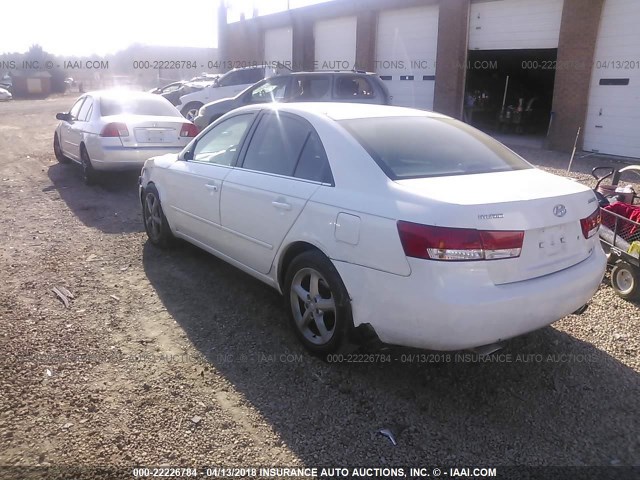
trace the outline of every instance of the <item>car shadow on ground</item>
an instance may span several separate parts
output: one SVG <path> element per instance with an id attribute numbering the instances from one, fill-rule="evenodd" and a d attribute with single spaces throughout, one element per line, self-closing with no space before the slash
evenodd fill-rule
<path id="1" fill-rule="evenodd" d="M 55 189 L 72 212 L 83 224 L 109 234 L 140 232 L 144 230 L 140 204 L 138 197 L 138 183 L 139 172 L 107 173 L 101 174 L 100 180 L 96 185 L 88 186 L 83 183 L 80 166 L 74 164 L 54 164 L 48 168 L 48 176 L 51 181 L 52 185 L 42 190 L 46 191 Z"/>
<path id="2" fill-rule="evenodd" d="M 186 244 L 169 251 L 160 251 L 147 242 L 142 253 L 145 272 L 161 301 L 189 339 L 210 364 L 233 385 L 269 423 L 285 443 L 306 465 L 421 465 L 425 464 L 510 465 L 593 465 L 638 464 L 640 453 L 638 437 L 630 438 L 624 425 L 638 423 L 637 411 L 640 381 L 637 372 L 595 347 L 550 327 L 508 342 L 504 350 L 483 361 L 467 352 L 439 354 L 394 347 L 385 352 L 396 359 L 390 362 L 328 363 L 311 356 L 301 348 L 288 324 L 280 296 L 275 291 L 216 258 Z M 376 431 L 387 427 L 397 439 L 396 447 Z"/>

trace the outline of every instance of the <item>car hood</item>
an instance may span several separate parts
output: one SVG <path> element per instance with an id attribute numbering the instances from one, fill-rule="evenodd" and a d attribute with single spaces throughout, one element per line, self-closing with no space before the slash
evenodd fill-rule
<path id="1" fill-rule="evenodd" d="M 145 163 L 145 168 L 153 166 L 160 168 L 169 168 L 174 162 L 178 161 L 179 153 L 170 153 L 164 155 L 152 157 L 148 159 Z"/>
<path id="2" fill-rule="evenodd" d="M 205 112 L 208 114 L 211 113 L 225 113 L 237 107 L 241 106 L 241 102 L 235 98 L 225 98 L 208 103 L 203 107 Z"/>

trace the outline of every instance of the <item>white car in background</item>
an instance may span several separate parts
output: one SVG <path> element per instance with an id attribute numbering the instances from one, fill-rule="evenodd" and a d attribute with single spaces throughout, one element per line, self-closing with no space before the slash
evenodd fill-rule
<path id="1" fill-rule="evenodd" d="M 100 171 L 120 171 L 141 168 L 147 158 L 158 155 L 180 152 L 196 135 L 198 130 L 192 123 L 184 119 L 178 111 L 163 97 L 145 92 L 118 90 L 95 91 L 82 95 L 74 104 L 69 112 L 56 114 L 56 118 L 60 121 L 54 135 L 54 152 L 59 162 L 63 163 L 76 162 L 82 166 L 84 180 L 88 185 L 96 181 Z"/>
<path id="2" fill-rule="evenodd" d="M 496 140 L 457 120 L 431 112 L 381 105 L 317 103 L 275 104 L 245 106 L 226 114 L 198 135 L 182 153 L 148 159 L 142 171 L 140 191 L 145 226 L 150 242 L 163 247 L 179 236 L 226 261 L 283 293 L 294 330 L 306 348 L 321 355 L 334 351 L 353 333 L 363 336 L 376 334 L 383 343 L 438 350 L 452 350 L 493 345 L 503 340 L 544 327 L 584 306 L 598 289 L 607 263 L 597 235 L 600 222 L 599 205 L 591 188 L 537 169 Z"/>
<path id="3" fill-rule="evenodd" d="M 179 102 L 176 106 L 181 112 L 184 117 L 191 121 L 196 117 L 200 108 L 205 104 L 216 100 L 233 97 L 248 87 L 265 78 L 269 78 L 277 73 L 277 69 L 269 67 L 257 66 L 253 67 L 240 68 L 229 71 L 204 88 L 180 97 Z"/>
<path id="4" fill-rule="evenodd" d="M 0 101 L 5 101 L 10 100 L 13 98 L 11 92 L 4 88 L 0 88 Z"/>

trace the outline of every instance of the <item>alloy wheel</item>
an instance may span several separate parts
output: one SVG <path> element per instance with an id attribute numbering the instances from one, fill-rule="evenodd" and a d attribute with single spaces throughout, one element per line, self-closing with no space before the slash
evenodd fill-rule
<path id="1" fill-rule="evenodd" d="M 292 280 L 290 291 L 290 302 L 293 315 L 296 326 L 305 338 L 310 342 L 316 345 L 324 345 L 331 341 L 336 327 L 336 306 L 333 294 L 330 286 L 326 280 L 317 270 L 307 267 L 298 271 Z"/>

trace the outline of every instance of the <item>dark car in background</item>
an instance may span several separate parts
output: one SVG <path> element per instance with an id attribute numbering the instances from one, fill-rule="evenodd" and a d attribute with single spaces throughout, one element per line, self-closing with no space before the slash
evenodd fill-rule
<path id="1" fill-rule="evenodd" d="M 318 71 L 314 72 L 292 72 L 271 77 L 263 80 L 249 87 L 234 97 L 218 100 L 202 106 L 193 121 L 201 130 L 221 116 L 238 107 L 253 104 L 275 102 L 341 102 L 382 104 L 387 105 L 391 104 L 391 97 L 386 86 L 377 74 L 363 71 Z"/>

